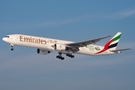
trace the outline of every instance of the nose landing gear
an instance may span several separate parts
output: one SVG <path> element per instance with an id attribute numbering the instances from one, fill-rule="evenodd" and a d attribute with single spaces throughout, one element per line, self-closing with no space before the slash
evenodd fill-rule
<path id="1" fill-rule="evenodd" d="M 11 48 L 11 51 L 15 50 L 13 49 L 15 48 Z"/>
<path id="2" fill-rule="evenodd" d="M 14 45 L 13 44 L 9 44 L 11 47 L 11 51 L 15 50 L 14 49 Z"/>

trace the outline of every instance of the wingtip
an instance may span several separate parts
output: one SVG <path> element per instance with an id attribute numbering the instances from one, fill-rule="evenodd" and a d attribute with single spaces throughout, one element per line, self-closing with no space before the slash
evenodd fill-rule
<path id="1" fill-rule="evenodd" d="M 108 35 L 108 37 L 111 37 L 111 35 Z"/>
<path id="2" fill-rule="evenodd" d="M 127 48 L 127 50 L 133 50 L 131 48 Z"/>
<path id="3" fill-rule="evenodd" d="M 122 32 L 117 32 L 117 34 L 122 34 Z"/>

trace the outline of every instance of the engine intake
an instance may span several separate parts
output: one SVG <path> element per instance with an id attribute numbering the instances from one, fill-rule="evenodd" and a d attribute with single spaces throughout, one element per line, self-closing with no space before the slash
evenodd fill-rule
<path id="1" fill-rule="evenodd" d="M 46 55 L 50 53 L 51 52 L 43 49 L 37 49 L 37 53 L 39 54 Z"/>

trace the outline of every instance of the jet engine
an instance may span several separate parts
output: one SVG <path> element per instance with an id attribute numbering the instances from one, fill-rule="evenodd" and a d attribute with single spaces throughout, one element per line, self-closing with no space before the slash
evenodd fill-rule
<path id="1" fill-rule="evenodd" d="M 51 52 L 43 49 L 37 49 L 37 53 L 39 54 L 46 55 L 50 53 Z"/>

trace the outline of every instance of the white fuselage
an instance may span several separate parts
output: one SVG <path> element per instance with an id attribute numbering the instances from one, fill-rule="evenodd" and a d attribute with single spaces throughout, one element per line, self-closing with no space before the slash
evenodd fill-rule
<path id="1" fill-rule="evenodd" d="M 3 42 L 4 41 L 10 44 L 11 45 L 23 46 L 42 49 L 49 51 L 54 51 L 61 52 L 65 54 L 68 53 L 67 51 L 63 50 L 55 50 L 53 46 L 57 43 L 58 44 L 64 45 L 66 44 L 73 43 L 75 42 L 61 40 L 48 38 L 39 37 L 26 35 L 18 34 L 15 34 L 11 35 L 7 35 L 9 36 L 8 38 L 6 37 L 3 38 Z M 89 44 L 91 45 L 88 45 L 84 47 L 80 47 L 78 52 L 75 52 L 79 54 L 90 55 L 102 55 L 117 54 L 113 52 L 111 52 L 108 50 L 102 53 L 98 54 L 95 54 L 104 48 L 103 46 L 99 46 L 94 44 Z"/>

